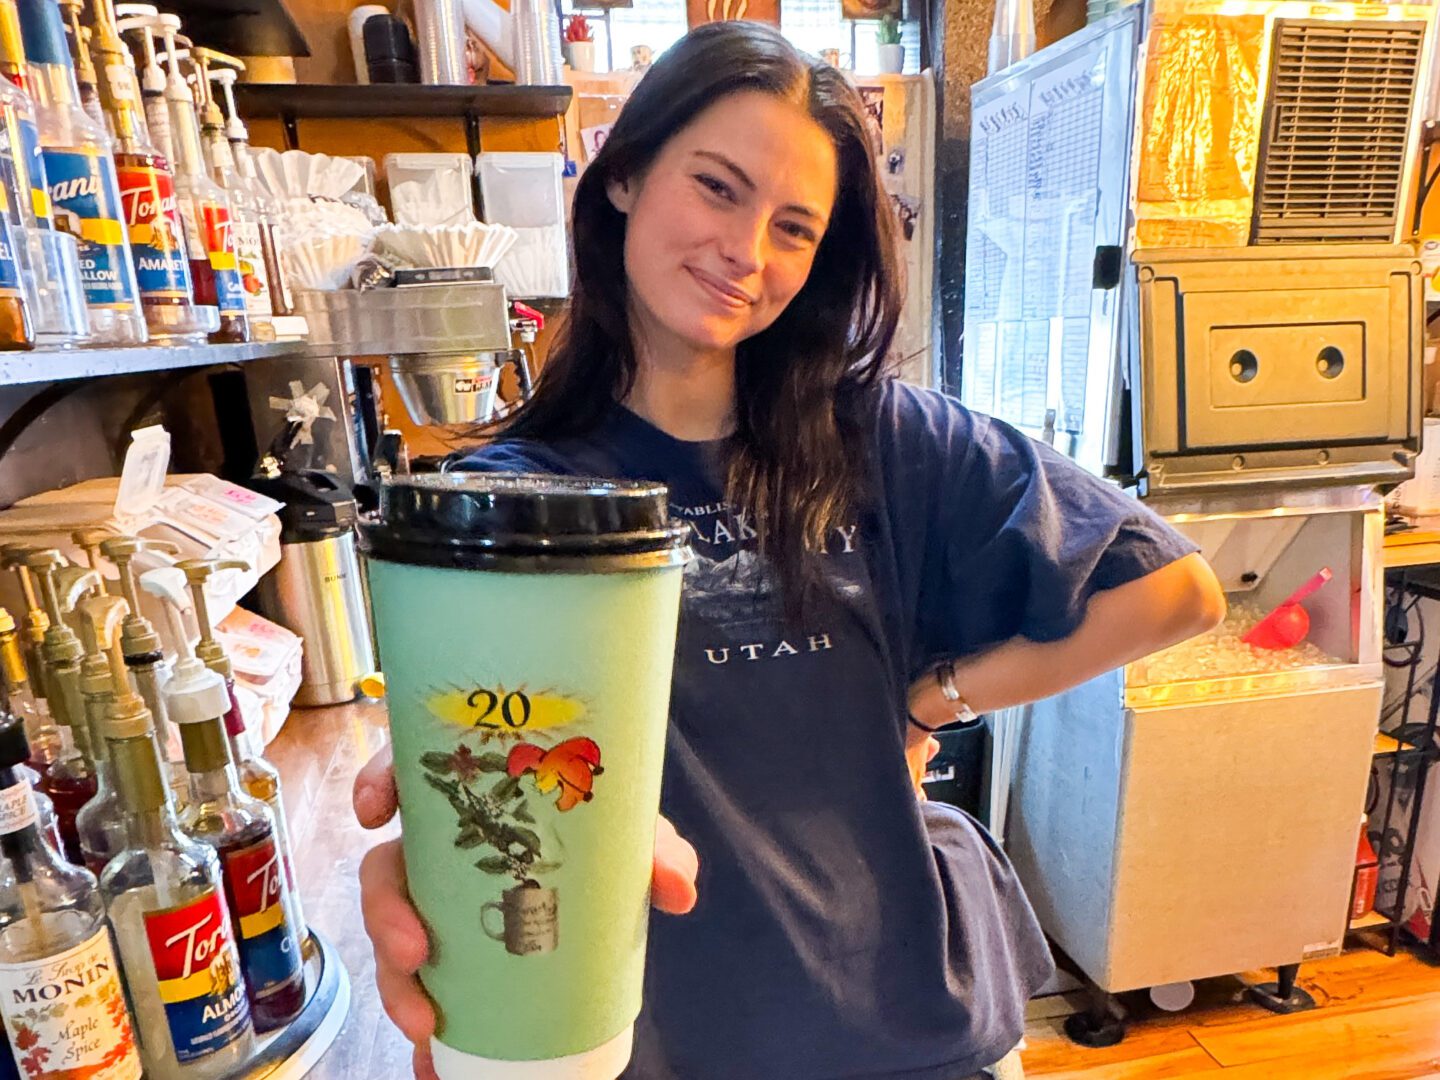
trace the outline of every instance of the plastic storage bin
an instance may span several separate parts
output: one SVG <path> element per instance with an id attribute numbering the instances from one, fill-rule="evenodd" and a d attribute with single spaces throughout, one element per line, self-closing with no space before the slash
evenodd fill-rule
<path id="1" fill-rule="evenodd" d="M 468 155 L 444 153 L 403 153 L 385 155 L 384 162 L 393 220 L 399 225 L 420 227 L 460 224 L 474 220 L 472 189 L 472 164 Z"/>
<path id="2" fill-rule="evenodd" d="M 485 222 L 508 225 L 517 231 L 517 242 L 495 269 L 496 280 L 503 284 L 511 297 L 526 298 L 564 297 L 569 294 L 569 270 L 563 178 L 564 162 L 561 154 L 526 152 L 494 152 L 478 154 L 474 165 L 480 180 Z"/>

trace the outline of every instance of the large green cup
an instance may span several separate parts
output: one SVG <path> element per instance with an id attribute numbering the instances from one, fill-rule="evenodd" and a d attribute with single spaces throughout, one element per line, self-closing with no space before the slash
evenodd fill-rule
<path id="1" fill-rule="evenodd" d="M 420 974 L 441 1018 L 432 1050 L 441 1080 L 613 1080 L 627 1064 L 641 999 L 652 857 L 687 527 L 668 518 L 666 489 L 659 486 L 535 476 L 449 474 L 409 478 L 384 487 L 377 519 L 362 526 L 377 639 L 386 680 L 410 894 L 431 932 L 431 959 Z"/>

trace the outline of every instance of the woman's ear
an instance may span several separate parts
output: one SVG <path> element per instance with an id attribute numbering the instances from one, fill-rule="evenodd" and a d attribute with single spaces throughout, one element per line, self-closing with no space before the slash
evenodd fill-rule
<path id="1" fill-rule="evenodd" d="M 606 189 L 609 200 L 616 210 L 623 214 L 628 215 L 633 207 L 635 199 L 635 185 L 629 180 L 612 179 L 607 181 Z"/>

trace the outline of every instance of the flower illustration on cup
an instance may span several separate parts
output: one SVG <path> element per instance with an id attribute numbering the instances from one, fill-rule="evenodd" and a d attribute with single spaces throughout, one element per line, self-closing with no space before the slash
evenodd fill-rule
<path id="1" fill-rule="evenodd" d="M 550 952 L 558 947 L 558 891 L 536 880 L 559 869 L 556 852 L 547 852 L 530 804 L 531 794 L 554 798 L 553 807 L 562 814 L 593 800 L 595 778 L 603 773 L 600 747 L 594 740 L 578 736 L 547 747 L 535 742 L 519 742 L 506 755 L 461 744 L 449 752 L 433 751 L 420 755 L 426 783 L 445 796 L 457 816 L 456 848 L 485 852 L 473 865 L 488 875 L 509 877 L 514 884 L 503 892 L 500 900 L 483 905 L 480 924 L 487 935 L 505 945 L 508 952 L 521 956 Z"/>

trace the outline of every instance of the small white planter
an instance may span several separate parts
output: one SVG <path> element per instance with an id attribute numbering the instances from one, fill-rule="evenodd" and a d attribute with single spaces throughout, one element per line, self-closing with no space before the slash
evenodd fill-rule
<path id="1" fill-rule="evenodd" d="M 902 74 L 904 67 L 904 56 L 905 52 L 903 44 L 878 44 L 879 68 L 881 74 Z"/>
<path id="2" fill-rule="evenodd" d="M 569 61 L 571 68 L 577 72 L 592 73 L 596 71 L 595 64 L 596 60 L 595 45 L 592 40 L 591 42 L 570 42 L 566 45 Z"/>

